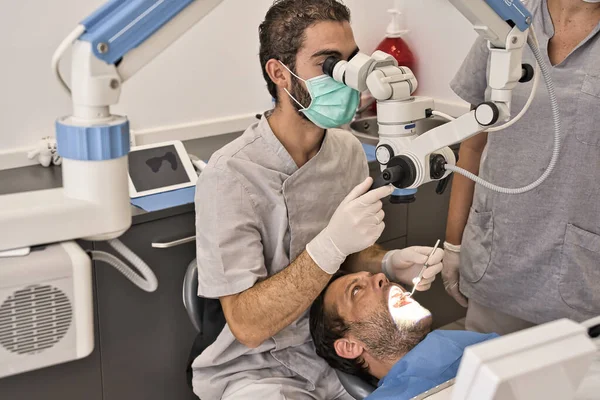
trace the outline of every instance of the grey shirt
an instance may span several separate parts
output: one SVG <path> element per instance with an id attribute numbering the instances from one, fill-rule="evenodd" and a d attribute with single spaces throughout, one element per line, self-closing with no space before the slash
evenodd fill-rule
<path id="1" fill-rule="evenodd" d="M 272 131 L 264 115 L 260 121 L 249 128 L 242 136 L 215 153 L 198 180 L 196 197 L 197 253 L 199 286 L 198 295 L 215 298 L 244 292 L 258 282 L 283 270 L 305 249 L 306 244 L 326 226 L 337 207 L 348 193 L 369 174 L 366 156 L 359 141 L 350 132 L 334 129 L 327 131 L 319 152 L 300 169 Z M 214 344 L 205 350 L 193 363 L 195 393 L 204 400 L 220 398 L 227 385 L 241 379 L 253 379 L 300 376 L 306 381 L 306 390 L 313 390 L 330 367 L 316 355 L 309 331 L 306 311 L 299 319 L 254 350 L 238 343 L 227 324 Z"/>
<path id="2" fill-rule="evenodd" d="M 463 238 L 461 256 L 461 291 L 471 299 L 483 305 L 535 323 L 543 323 L 563 316 L 579 321 L 600 315 L 600 42 L 600 25 L 561 63 L 550 68 L 562 117 L 563 135 L 561 154 L 556 169 L 541 187 L 525 194 L 513 195 L 499 194 L 477 185 L 470 214 Z M 520 187 L 535 181 L 549 164 L 553 145 L 553 122 L 547 90 L 542 80 L 532 106 L 522 120 L 509 129 L 489 135 L 481 164 L 480 175 L 493 183 L 508 187 Z M 478 39 L 451 85 L 454 91 L 464 100 L 476 105 L 484 101 L 488 52 L 485 41 Z M 534 14 L 533 22 L 546 63 L 551 66 L 546 47 L 555 30 L 545 0 L 531 0 L 528 7 Z M 513 117 L 521 110 L 529 95 L 533 83 L 518 85 L 513 92 Z M 526 49 L 524 62 L 535 63 L 531 50 Z"/>

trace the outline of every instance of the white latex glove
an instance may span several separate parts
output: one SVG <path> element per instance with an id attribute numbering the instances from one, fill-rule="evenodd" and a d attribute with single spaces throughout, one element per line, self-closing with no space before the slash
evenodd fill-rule
<path id="1" fill-rule="evenodd" d="M 317 235 L 306 247 L 307 252 L 319 267 L 329 274 L 335 274 L 348 255 L 361 251 L 374 244 L 380 236 L 386 226 L 383 222 L 384 216 L 381 199 L 390 195 L 393 190 L 391 186 L 386 186 L 370 191 L 373 180 L 369 177 L 351 191 L 338 207 L 334 213 L 326 228 Z"/>
<path id="2" fill-rule="evenodd" d="M 432 247 L 413 246 L 400 250 L 393 250 L 385 254 L 382 263 L 382 272 L 392 281 L 412 285 L 412 280 L 418 276 L 423 266 L 427 261 L 429 255 L 433 249 Z M 442 266 L 443 250 L 437 249 L 429 260 L 429 266 L 425 271 L 421 280 L 416 290 L 421 291 L 425 291 L 429 289 L 437 274 L 442 271 Z"/>
<path id="3" fill-rule="evenodd" d="M 466 308 L 468 305 L 468 301 L 466 297 L 462 295 L 459 289 L 459 282 L 460 274 L 459 270 L 460 264 L 460 247 L 446 242 L 444 244 L 444 252 L 442 276 L 445 289 L 450 296 L 454 298 L 457 303 Z"/>

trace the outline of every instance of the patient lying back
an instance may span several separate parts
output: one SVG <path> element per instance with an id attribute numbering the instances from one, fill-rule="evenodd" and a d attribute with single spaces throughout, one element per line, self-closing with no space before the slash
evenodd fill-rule
<path id="1" fill-rule="evenodd" d="M 430 333 L 432 320 L 431 313 L 411 298 L 401 286 L 391 282 L 382 274 L 375 275 L 363 272 L 352 274 L 336 274 L 312 306 L 310 312 L 310 329 L 318 355 L 325 359 L 333 368 L 355 375 L 367 380 L 379 379 L 378 387 L 367 399 L 410 399 L 455 377 L 465 348 L 471 345 L 495 338 L 496 334 L 482 334 L 464 331 L 446 331 L 438 330 Z"/>

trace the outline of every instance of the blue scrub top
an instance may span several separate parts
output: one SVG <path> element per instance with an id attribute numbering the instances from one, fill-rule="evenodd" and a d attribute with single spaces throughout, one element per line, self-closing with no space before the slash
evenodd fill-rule
<path id="1" fill-rule="evenodd" d="M 420 343 L 395 364 L 387 375 L 380 381 L 377 389 L 366 400 L 408 400 L 447 381 L 456 377 L 462 356 L 466 347 L 498 337 L 496 334 L 483 334 L 465 331 L 448 331 L 438 330 L 431 333 Z"/>

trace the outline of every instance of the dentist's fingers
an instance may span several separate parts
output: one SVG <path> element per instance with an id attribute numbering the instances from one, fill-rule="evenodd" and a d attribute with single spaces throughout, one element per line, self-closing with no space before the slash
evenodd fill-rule
<path id="1" fill-rule="evenodd" d="M 379 200 L 391 195 L 393 191 L 392 185 L 381 187 L 377 189 L 372 190 L 364 194 L 357 199 L 360 203 L 366 206 L 375 203 Z"/>

